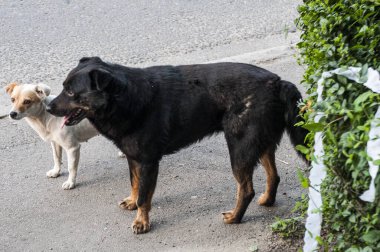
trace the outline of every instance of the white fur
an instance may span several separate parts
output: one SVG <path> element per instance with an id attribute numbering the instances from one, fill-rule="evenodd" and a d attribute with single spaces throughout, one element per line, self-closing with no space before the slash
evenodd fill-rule
<path id="1" fill-rule="evenodd" d="M 80 153 L 80 143 L 86 141 L 99 134 L 97 131 L 87 119 L 82 120 L 79 124 L 72 126 L 65 126 L 61 127 L 63 123 L 63 117 L 56 117 L 50 114 L 46 110 L 46 105 L 55 97 L 50 94 L 50 88 L 43 84 L 34 85 L 32 84 L 17 85 L 17 88 L 21 88 L 21 97 L 24 91 L 30 92 L 34 92 L 41 98 L 41 102 L 36 102 L 28 109 L 21 114 L 14 105 L 11 110 L 18 113 L 15 119 L 18 120 L 25 117 L 27 122 L 38 134 L 45 142 L 50 142 L 53 150 L 54 167 L 46 173 L 46 177 L 54 178 L 60 175 L 62 160 L 62 148 L 66 151 L 67 155 L 69 176 L 67 181 L 63 183 L 62 188 L 66 190 L 74 188 L 76 179 Z"/>

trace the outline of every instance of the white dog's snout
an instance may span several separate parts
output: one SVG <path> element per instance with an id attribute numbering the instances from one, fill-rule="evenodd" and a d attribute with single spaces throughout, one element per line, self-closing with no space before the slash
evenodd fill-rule
<path id="1" fill-rule="evenodd" d="M 16 119 L 18 115 L 19 114 L 15 111 L 11 111 L 9 114 L 9 117 L 13 119 Z"/>

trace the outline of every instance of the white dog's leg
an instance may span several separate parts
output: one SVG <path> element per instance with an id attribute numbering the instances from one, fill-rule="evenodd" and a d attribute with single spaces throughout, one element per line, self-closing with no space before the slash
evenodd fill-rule
<path id="1" fill-rule="evenodd" d="M 66 190 L 71 189 L 75 187 L 75 183 L 77 172 L 80 155 L 80 145 L 76 146 L 69 149 L 65 151 L 67 151 L 68 165 L 69 176 L 67 181 L 63 183 L 62 188 Z"/>
<path id="2" fill-rule="evenodd" d="M 61 167 L 62 161 L 62 147 L 56 143 L 55 142 L 51 142 L 51 145 L 53 150 L 54 168 L 50 170 L 46 173 L 46 176 L 52 178 L 58 177 L 60 174 Z"/>

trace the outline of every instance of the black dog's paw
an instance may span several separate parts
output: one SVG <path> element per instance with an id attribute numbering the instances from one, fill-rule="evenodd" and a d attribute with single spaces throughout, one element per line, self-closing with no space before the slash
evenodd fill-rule
<path id="1" fill-rule="evenodd" d="M 142 220 L 136 220 L 132 223 L 132 227 L 133 233 L 138 234 L 146 233 L 149 232 L 150 228 L 150 223 L 146 221 Z"/>
<path id="2" fill-rule="evenodd" d="M 235 216 L 234 212 L 232 209 L 231 211 L 223 212 L 222 211 L 223 216 L 223 220 L 225 224 L 236 224 L 241 222 L 241 220 Z"/>
<path id="3" fill-rule="evenodd" d="M 137 208 L 136 200 L 134 200 L 130 197 L 128 197 L 118 203 L 120 208 L 122 209 L 129 210 L 136 210 Z"/>
<path id="4" fill-rule="evenodd" d="M 274 205 L 275 201 L 275 198 L 269 196 L 265 194 L 263 194 L 259 197 L 258 201 L 257 201 L 260 206 L 265 206 L 269 207 Z"/>

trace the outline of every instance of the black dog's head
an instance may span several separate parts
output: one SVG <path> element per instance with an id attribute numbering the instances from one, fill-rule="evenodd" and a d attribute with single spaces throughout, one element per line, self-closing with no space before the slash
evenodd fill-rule
<path id="1" fill-rule="evenodd" d="M 105 107 L 107 102 L 107 93 L 103 90 L 112 83 L 117 81 L 114 76 L 109 65 L 96 56 L 91 58 L 82 58 L 79 62 L 78 66 L 71 71 L 63 83 L 63 90 L 55 99 L 51 101 L 47 108 L 48 112 L 56 116 L 64 117 L 64 124 L 68 126 L 74 125 L 78 123 L 83 119 L 94 115 L 99 110 Z"/>

